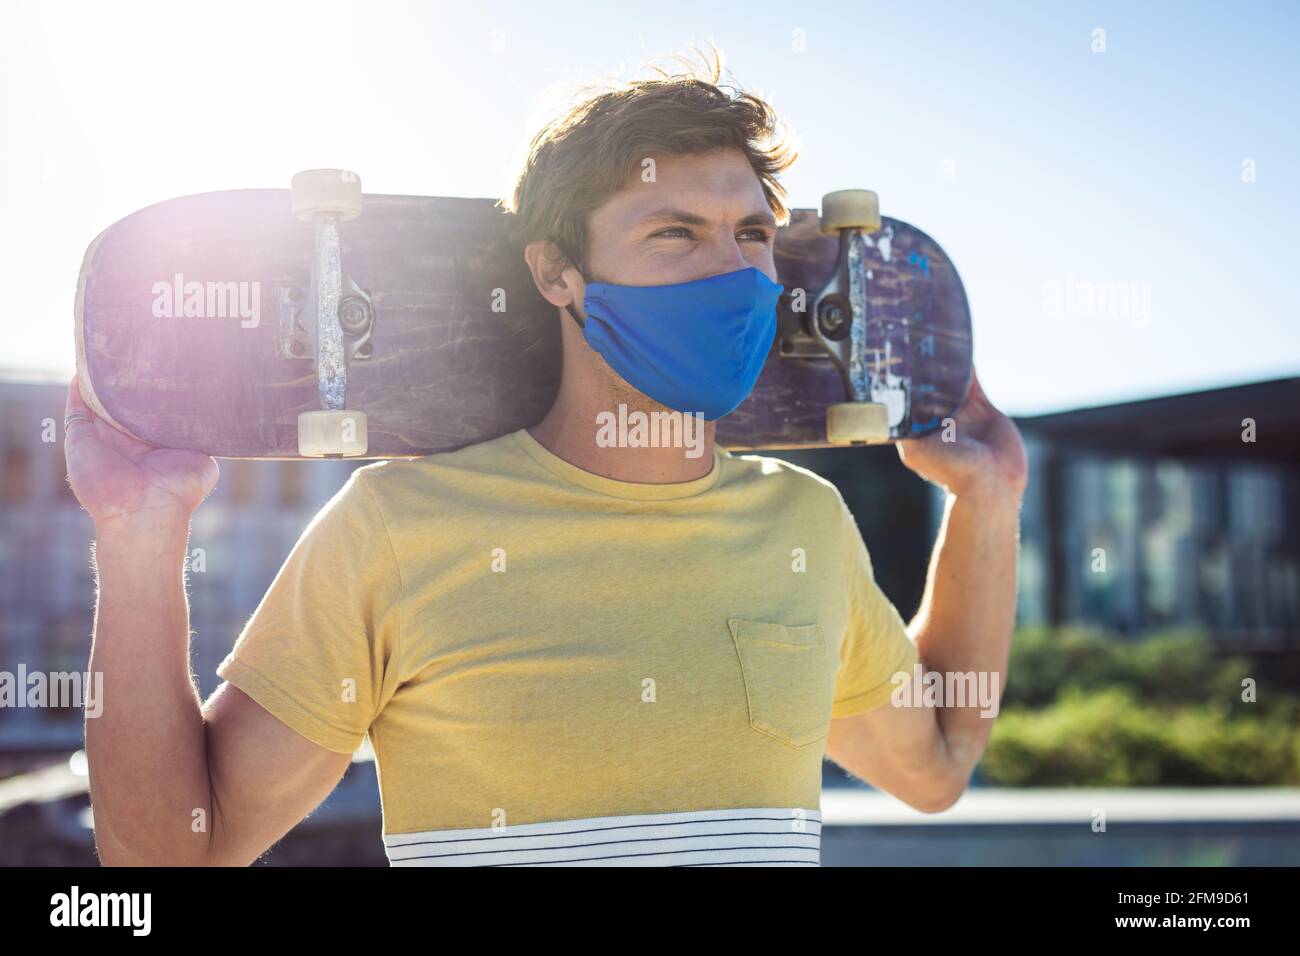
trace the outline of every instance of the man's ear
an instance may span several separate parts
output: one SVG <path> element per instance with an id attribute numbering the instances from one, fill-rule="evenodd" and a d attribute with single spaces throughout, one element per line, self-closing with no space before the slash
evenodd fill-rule
<path id="1" fill-rule="evenodd" d="M 547 301 L 560 308 L 577 302 L 581 279 L 577 271 L 564 253 L 552 241 L 538 240 L 525 246 L 524 257 L 538 290 Z"/>

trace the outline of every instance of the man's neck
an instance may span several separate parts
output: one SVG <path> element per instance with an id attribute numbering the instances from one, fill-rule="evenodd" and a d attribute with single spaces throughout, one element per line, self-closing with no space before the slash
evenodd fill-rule
<path id="1" fill-rule="evenodd" d="M 528 429 L 530 435 L 554 455 L 586 471 L 613 480 L 644 483 L 680 483 L 706 477 L 714 466 L 714 423 L 656 406 L 647 407 L 622 400 L 624 411 L 620 412 L 620 400 L 604 397 L 593 398 L 591 392 L 576 394 L 562 385 L 555 403 L 542 421 Z M 635 447 L 638 437 L 633 429 L 638 411 L 648 418 L 656 412 L 670 414 L 674 419 L 673 437 L 685 436 L 687 445 L 671 441 L 661 432 L 658 446 Z"/>

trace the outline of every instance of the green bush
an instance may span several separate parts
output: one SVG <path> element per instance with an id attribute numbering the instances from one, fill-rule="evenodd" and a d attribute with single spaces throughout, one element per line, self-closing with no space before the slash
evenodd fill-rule
<path id="1" fill-rule="evenodd" d="M 1093 631 L 1068 629 L 1059 631 L 1025 630 L 1018 632 L 1013 643 L 1008 684 L 988 748 L 978 770 L 981 781 L 1006 786 L 1164 786 L 1284 785 L 1300 783 L 1300 700 L 1269 686 L 1243 656 L 1218 657 L 1209 641 L 1196 633 L 1172 633 L 1130 641 Z M 1249 676 L 1259 683 L 1259 702 L 1243 702 L 1241 681 Z"/>
<path id="2" fill-rule="evenodd" d="M 1088 629 L 1065 628 L 1060 630 L 1022 629 L 1014 636 L 1005 706 L 1045 707 L 1067 688 L 1097 690 L 1118 686 L 1131 688 L 1145 701 L 1161 703 L 1198 703 L 1217 700 L 1231 702 L 1240 700 L 1242 678 L 1257 677 L 1246 657 L 1217 657 L 1209 640 L 1197 632 L 1173 632 L 1132 640 Z"/>
<path id="3" fill-rule="evenodd" d="M 987 783 L 1010 786 L 1171 786 L 1280 785 L 1300 783 L 1300 753 L 1294 725 L 1265 715 L 1233 715 L 1214 705 L 1186 706 L 1170 709 L 1144 704 L 1130 688 L 1116 687 L 1091 693 L 1069 688 L 1054 704 L 1039 710 L 1003 710 L 997 719 L 988 748 L 980 766 L 981 778 Z"/>

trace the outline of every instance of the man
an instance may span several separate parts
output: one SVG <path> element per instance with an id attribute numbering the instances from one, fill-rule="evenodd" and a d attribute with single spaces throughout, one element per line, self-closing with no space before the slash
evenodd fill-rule
<path id="1" fill-rule="evenodd" d="M 744 399 L 772 342 L 775 228 L 787 216 L 776 177 L 792 160 L 763 101 L 719 85 L 720 62 L 709 75 L 661 75 L 595 96 L 545 128 L 535 139 L 510 203 L 523 256 L 563 327 L 564 374 L 556 403 L 536 426 L 448 454 L 362 466 L 307 527 L 218 673 L 227 681 L 202 705 L 188 672 L 187 611 L 182 574 L 189 517 L 218 478 L 210 457 L 141 445 L 96 420 L 72 385 L 67 450 L 72 487 L 96 522 L 99 593 L 90 668 L 105 674 L 104 714 L 86 727 L 98 851 L 105 864 L 250 864 L 331 792 L 367 733 L 377 756 L 388 858 L 395 864 L 818 864 L 820 771 L 824 756 L 923 812 L 943 811 L 963 792 L 991 729 L 978 707 L 890 707 L 896 675 L 913 669 L 1004 674 L 1014 613 L 1018 505 L 1025 481 L 1025 455 L 1014 426 L 988 403 L 977 382 L 956 418 L 956 442 L 934 436 L 900 446 L 904 463 L 949 492 L 922 608 L 908 630 L 876 585 L 861 535 L 835 487 L 807 471 L 765 456 L 733 456 L 713 444 L 713 421 Z M 596 424 L 623 404 L 631 411 L 703 413 L 703 455 L 672 446 L 612 448 Z"/>

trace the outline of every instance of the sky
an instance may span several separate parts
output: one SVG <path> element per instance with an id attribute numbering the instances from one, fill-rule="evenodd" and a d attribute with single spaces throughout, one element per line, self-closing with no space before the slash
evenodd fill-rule
<path id="1" fill-rule="evenodd" d="M 784 179 L 792 206 L 816 208 L 825 191 L 865 187 L 879 192 L 883 214 L 912 222 L 941 242 L 964 278 L 973 313 L 976 366 L 989 397 L 1011 414 L 1033 414 L 1300 373 L 1295 224 L 1299 221 L 1300 3 L 854 2 L 463 3 L 431 2 L 86 3 L 0 0 L 0 325 L 0 368 L 72 373 L 74 284 L 85 248 L 101 229 L 139 208 L 170 197 L 222 189 L 285 186 L 300 168 L 339 167 L 358 171 L 366 192 L 500 197 L 532 129 L 579 84 L 642 75 L 644 63 L 710 40 L 721 48 L 735 81 L 769 100 L 796 135 L 801 157 Z"/>

